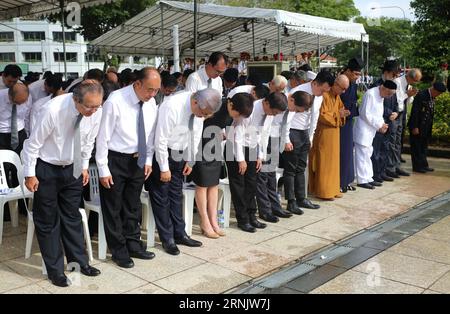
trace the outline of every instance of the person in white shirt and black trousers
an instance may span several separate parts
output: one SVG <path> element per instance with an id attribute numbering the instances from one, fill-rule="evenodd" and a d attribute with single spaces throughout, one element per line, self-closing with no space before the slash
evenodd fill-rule
<path id="1" fill-rule="evenodd" d="M 49 278 L 55 286 L 67 287 L 71 283 L 64 274 L 64 252 L 68 263 L 78 263 L 82 274 L 89 276 L 96 276 L 100 274 L 99 270 L 89 265 L 84 243 L 84 237 L 81 216 L 79 212 L 79 206 L 82 195 L 82 187 L 89 182 L 88 168 L 89 160 L 99 128 L 102 113 L 100 108 L 102 103 L 103 90 L 100 84 L 92 80 L 86 80 L 75 89 L 73 94 L 67 94 L 56 97 L 43 110 L 40 116 L 40 120 L 35 127 L 29 139 L 25 141 L 23 153 L 25 184 L 28 189 L 34 193 L 33 216 L 37 237 Z"/>
<path id="2" fill-rule="evenodd" d="M 105 233 L 108 246 L 112 254 L 112 260 L 121 268 L 132 268 L 134 263 L 131 257 L 148 260 L 154 258 L 154 253 L 146 251 L 141 238 L 140 226 L 142 215 L 142 208 L 140 197 L 145 179 L 149 176 L 152 170 L 152 166 L 154 135 L 157 116 L 157 106 L 154 98 L 161 86 L 161 77 L 156 69 L 147 67 L 137 72 L 137 80 L 131 85 L 112 92 L 103 105 L 103 115 L 100 129 L 96 145 L 96 159 L 100 180 L 100 195 L 102 211 L 105 225 Z"/>
<path id="3" fill-rule="evenodd" d="M 300 208 L 318 209 L 320 206 L 312 203 L 306 196 L 306 185 L 305 171 L 307 164 L 308 156 L 320 113 L 320 109 L 323 101 L 323 93 L 330 91 L 331 87 L 334 83 L 334 78 L 332 74 L 325 70 L 321 70 L 313 81 L 296 87 L 290 91 L 290 96 L 299 91 L 303 91 L 313 96 L 313 103 L 310 110 L 296 113 L 287 123 L 287 128 L 289 131 L 289 142 L 286 142 L 285 148 L 282 155 L 284 168 L 284 179 L 285 197 L 288 202 L 287 210 L 298 215 L 302 215 L 304 211 Z"/>
<path id="4" fill-rule="evenodd" d="M 200 247 L 202 243 L 192 239 L 185 233 L 185 224 L 182 213 L 182 200 L 183 176 L 188 176 L 192 171 L 200 144 L 203 128 L 203 121 L 205 117 L 210 117 L 221 108 L 221 94 L 216 89 L 208 88 L 194 92 L 180 92 L 165 98 L 164 102 L 160 105 L 155 140 L 155 151 L 154 168 L 149 180 L 146 181 L 146 189 L 149 193 L 156 224 L 163 249 L 169 254 L 177 256 L 180 252 L 176 244 L 186 245 L 192 247 Z"/>
<path id="5" fill-rule="evenodd" d="M 231 131 L 227 137 L 226 150 L 226 160 L 228 171 L 231 195 L 235 210 L 238 226 L 243 231 L 252 233 L 256 232 L 256 228 L 262 229 L 267 225 L 256 220 L 256 206 L 257 174 L 261 169 L 266 153 L 272 122 L 274 116 L 281 113 L 286 110 L 287 106 L 286 96 L 278 92 L 269 94 L 265 99 L 255 101 L 252 113 L 248 118 L 233 122 L 234 130 Z"/>

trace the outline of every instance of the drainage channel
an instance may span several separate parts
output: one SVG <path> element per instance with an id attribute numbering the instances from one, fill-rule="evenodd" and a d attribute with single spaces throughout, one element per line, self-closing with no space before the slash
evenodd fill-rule
<path id="1" fill-rule="evenodd" d="M 291 293 L 307 293 L 322 285 L 332 279 L 420 231 L 425 228 L 450 215 L 450 191 L 416 205 L 404 213 L 396 216 L 386 221 L 363 230 L 358 233 L 337 242 L 321 250 L 300 259 L 293 264 L 265 277 L 242 285 L 227 293 L 236 294 Z"/>

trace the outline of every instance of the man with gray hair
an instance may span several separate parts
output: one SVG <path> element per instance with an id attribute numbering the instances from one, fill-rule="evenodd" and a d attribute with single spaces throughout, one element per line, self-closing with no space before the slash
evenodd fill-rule
<path id="1" fill-rule="evenodd" d="M 287 87 L 288 92 L 292 89 L 300 85 L 307 83 L 309 80 L 306 72 L 302 70 L 297 70 L 299 71 L 294 72 L 292 76 L 289 81 L 289 83 Z"/>
<path id="2" fill-rule="evenodd" d="M 276 92 L 284 92 L 288 84 L 288 82 L 287 80 L 284 76 L 280 75 L 276 75 L 268 84 L 268 86 L 270 90 L 271 93 Z"/>
<path id="3" fill-rule="evenodd" d="M 188 176 L 191 172 L 200 142 L 203 128 L 203 122 L 204 118 L 210 117 L 220 109 L 222 94 L 214 89 L 209 88 L 194 92 L 182 92 L 166 97 L 160 106 L 155 137 L 155 156 L 153 162 L 154 168 L 149 180 L 146 181 L 145 186 L 149 193 L 159 235 L 164 250 L 170 255 L 178 255 L 180 252 L 176 244 L 186 245 L 192 247 L 200 247 L 202 243 L 192 239 L 185 233 L 185 224 L 182 213 L 182 200 L 183 176 Z"/>
<path id="4" fill-rule="evenodd" d="M 89 266 L 84 244 L 84 237 L 81 216 L 79 212 L 79 206 L 82 195 L 82 187 L 87 184 L 89 180 L 88 169 L 89 161 L 96 137 L 99 129 L 102 112 L 101 108 L 103 93 L 103 89 L 98 82 L 91 80 L 86 80 L 76 87 L 73 94 L 66 94 L 54 98 L 44 107 L 40 116 L 40 122 L 33 130 L 29 139 L 25 141 L 23 154 L 25 185 L 34 195 L 33 218 L 36 229 L 36 233 L 43 259 L 48 273 L 48 277 L 55 286 L 67 287 L 70 283 L 64 273 L 64 252 L 68 263 L 78 263 L 82 274 L 89 276 L 96 276 L 100 274 L 99 269 Z"/>
<path id="5" fill-rule="evenodd" d="M 414 97 L 418 92 L 416 88 L 412 86 L 420 82 L 422 78 L 422 74 L 420 69 L 414 68 L 409 70 L 406 74 L 398 78 L 394 81 L 397 85 L 396 98 L 397 96 L 399 114 L 396 120 L 398 121 L 397 133 L 395 149 L 396 151 L 396 162 L 393 168 L 386 173 L 390 176 L 394 175 L 394 177 L 403 176 L 409 176 L 409 173 L 401 169 L 401 155 L 403 144 L 404 131 L 407 119 L 407 108 L 408 104 L 412 104 Z"/>

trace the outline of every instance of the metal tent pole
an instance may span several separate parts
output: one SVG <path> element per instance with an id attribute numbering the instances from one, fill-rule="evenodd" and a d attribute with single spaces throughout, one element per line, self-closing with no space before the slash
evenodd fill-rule
<path id="1" fill-rule="evenodd" d="M 161 65 L 165 66 L 164 65 L 165 53 L 165 48 L 164 39 L 165 41 L 164 34 L 164 26 L 163 9 L 164 5 L 160 3 L 161 19 L 161 57 L 162 55 Z"/>
<path id="2" fill-rule="evenodd" d="M 64 5 L 64 0 L 61 0 L 59 1 L 60 5 L 61 22 L 62 30 L 63 48 L 63 52 L 64 70 L 64 79 L 67 80 L 67 68 L 66 49 L 65 32 L 65 28 Z"/>
<path id="3" fill-rule="evenodd" d="M 194 69 L 192 70 L 196 71 L 197 69 L 197 39 L 198 27 L 197 23 L 198 7 L 197 0 L 194 0 L 194 65 L 193 63 Z"/>
<path id="4" fill-rule="evenodd" d="M 255 60 L 256 55 L 255 38 L 255 30 L 254 19 L 252 19 L 252 36 L 253 52 L 253 60 Z"/>

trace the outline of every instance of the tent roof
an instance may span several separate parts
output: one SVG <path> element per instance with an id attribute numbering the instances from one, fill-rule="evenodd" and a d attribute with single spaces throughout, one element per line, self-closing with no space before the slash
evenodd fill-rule
<path id="1" fill-rule="evenodd" d="M 291 55 L 306 51 L 315 50 L 318 45 L 318 34 L 320 38 L 321 47 L 330 46 L 348 40 L 361 40 L 361 35 L 367 43 L 368 37 L 362 24 L 336 20 L 280 10 L 226 6 L 210 4 L 198 4 L 198 34 L 197 50 L 200 57 L 209 55 L 212 51 L 223 51 L 231 55 L 237 55 L 241 52 L 246 51 L 252 53 L 252 34 L 251 29 L 253 20 L 255 27 L 255 41 L 256 53 L 270 55 L 278 52 L 278 26 L 282 27 L 282 33 L 290 36 L 281 36 L 281 51 Z M 179 25 L 179 42 L 182 56 L 188 56 L 193 54 L 193 3 L 170 1 L 161 1 L 156 5 L 149 8 L 118 27 L 95 39 L 91 44 L 108 52 L 122 54 L 162 55 L 163 46 L 165 55 L 172 54 L 172 37 L 171 30 L 174 25 Z M 163 29 L 161 26 L 161 6 L 163 11 Z M 244 23 L 247 23 L 247 31 L 244 31 Z M 165 34 L 162 37 L 161 28 Z"/>
<path id="2" fill-rule="evenodd" d="M 16 17 L 33 17 L 41 15 L 51 14 L 59 11 L 60 9 L 59 0 L 44 0 L 46 1 L 38 0 L 0 0 L 0 20 L 7 20 Z M 115 0 L 64 0 L 64 3 L 77 2 L 83 7 L 92 6 L 114 1 Z"/>

